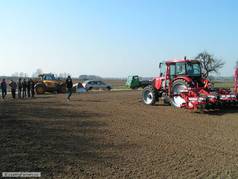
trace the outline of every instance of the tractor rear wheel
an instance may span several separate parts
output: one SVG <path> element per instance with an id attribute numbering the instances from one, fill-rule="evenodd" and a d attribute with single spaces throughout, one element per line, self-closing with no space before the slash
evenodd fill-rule
<path id="1" fill-rule="evenodd" d="M 155 101 L 158 101 L 158 95 L 156 90 L 153 86 L 149 85 L 150 86 L 145 87 L 142 94 L 143 102 L 148 105 L 153 105 L 157 102 Z"/>
<path id="2" fill-rule="evenodd" d="M 182 106 L 182 104 L 186 103 L 186 100 L 182 97 L 180 95 L 183 91 L 188 89 L 189 85 L 186 81 L 182 80 L 177 80 L 173 82 L 171 90 L 172 95 L 171 98 L 171 103 L 174 107 L 178 107 L 178 108 Z"/>
<path id="3" fill-rule="evenodd" d="M 36 94 L 44 94 L 45 93 L 45 89 L 44 85 L 40 84 L 36 86 L 35 91 L 36 89 Z"/>

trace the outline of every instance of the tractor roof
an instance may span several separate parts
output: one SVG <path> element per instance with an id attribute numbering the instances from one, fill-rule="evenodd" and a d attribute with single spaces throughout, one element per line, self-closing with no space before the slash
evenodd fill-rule
<path id="1" fill-rule="evenodd" d="M 168 60 L 164 62 L 167 64 L 177 63 L 188 62 L 195 63 L 199 63 L 199 61 L 197 60 L 181 59 L 174 59 L 172 60 Z"/>
<path id="2" fill-rule="evenodd" d="M 39 77 L 44 76 L 51 75 L 55 75 L 52 73 L 42 73 L 44 74 L 40 74 Z"/>

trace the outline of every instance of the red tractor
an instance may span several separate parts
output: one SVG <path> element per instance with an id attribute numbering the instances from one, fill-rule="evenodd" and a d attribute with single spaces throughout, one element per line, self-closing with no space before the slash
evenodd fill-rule
<path id="1" fill-rule="evenodd" d="M 167 61 L 163 63 L 160 63 L 160 76 L 153 79 L 152 85 L 145 87 L 142 95 L 144 103 L 149 105 L 153 105 L 162 98 L 164 102 L 172 105 L 179 108 L 184 108 L 196 110 L 201 110 L 214 108 L 229 104 L 234 105 L 238 104 L 238 98 L 237 93 L 233 93 L 230 89 L 218 89 L 212 88 L 212 85 L 209 80 L 202 77 L 201 66 L 200 62 L 196 60 L 187 60 L 186 58 L 182 60 L 177 60 Z"/>

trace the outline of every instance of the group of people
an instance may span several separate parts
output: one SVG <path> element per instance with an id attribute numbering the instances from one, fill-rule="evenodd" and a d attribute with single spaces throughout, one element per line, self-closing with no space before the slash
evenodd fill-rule
<path id="1" fill-rule="evenodd" d="M 23 98 L 27 98 L 34 97 L 35 95 L 35 82 L 31 79 L 27 79 L 29 80 L 18 78 L 20 79 L 16 82 L 13 80 L 11 80 L 9 84 L 8 84 L 4 78 L 1 82 L 2 97 L 4 100 L 7 95 L 7 91 L 8 85 L 9 85 L 9 86 L 11 89 L 12 98 L 15 99 L 16 99 L 16 93 L 18 94 L 18 98 L 20 99 Z M 72 80 L 70 76 L 68 76 L 68 77 L 66 80 L 66 84 L 68 95 L 67 94 L 67 98 L 69 101 L 72 94 L 72 90 L 73 84 Z"/>
<path id="2" fill-rule="evenodd" d="M 35 88 L 35 82 L 31 79 L 27 79 L 29 80 L 18 78 L 20 79 L 16 82 L 13 80 L 9 81 L 11 82 L 8 84 L 7 83 L 5 79 L 2 80 L 1 84 L 2 96 L 2 97 L 4 100 L 7 94 L 7 90 L 8 86 L 9 85 L 9 86 L 11 89 L 12 98 L 16 99 L 16 93 L 18 94 L 18 98 L 27 98 L 34 97 L 35 95 L 35 91 L 34 86 Z"/>

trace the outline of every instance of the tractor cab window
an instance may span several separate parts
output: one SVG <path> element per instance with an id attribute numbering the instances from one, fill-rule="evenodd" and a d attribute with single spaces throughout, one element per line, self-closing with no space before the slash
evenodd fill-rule
<path id="1" fill-rule="evenodd" d="M 43 75 L 43 80 L 55 80 L 55 79 L 54 75 L 45 75 L 44 77 Z"/>
<path id="2" fill-rule="evenodd" d="M 200 76 L 201 74 L 201 69 L 200 64 L 196 63 L 187 63 L 186 66 L 188 75 L 191 76 Z"/>
<path id="3" fill-rule="evenodd" d="M 170 77 L 172 80 L 175 76 L 175 72 L 176 72 L 175 68 L 175 64 L 171 64 L 170 67 Z"/>
<path id="4" fill-rule="evenodd" d="M 166 67 L 165 63 L 161 63 L 160 66 L 160 77 L 164 77 L 166 72 Z"/>
<path id="5" fill-rule="evenodd" d="M 186 70 L 185 63 L 177 63 L 176 66 L 176 75 L 185 75 L 186 74 Z"/>

